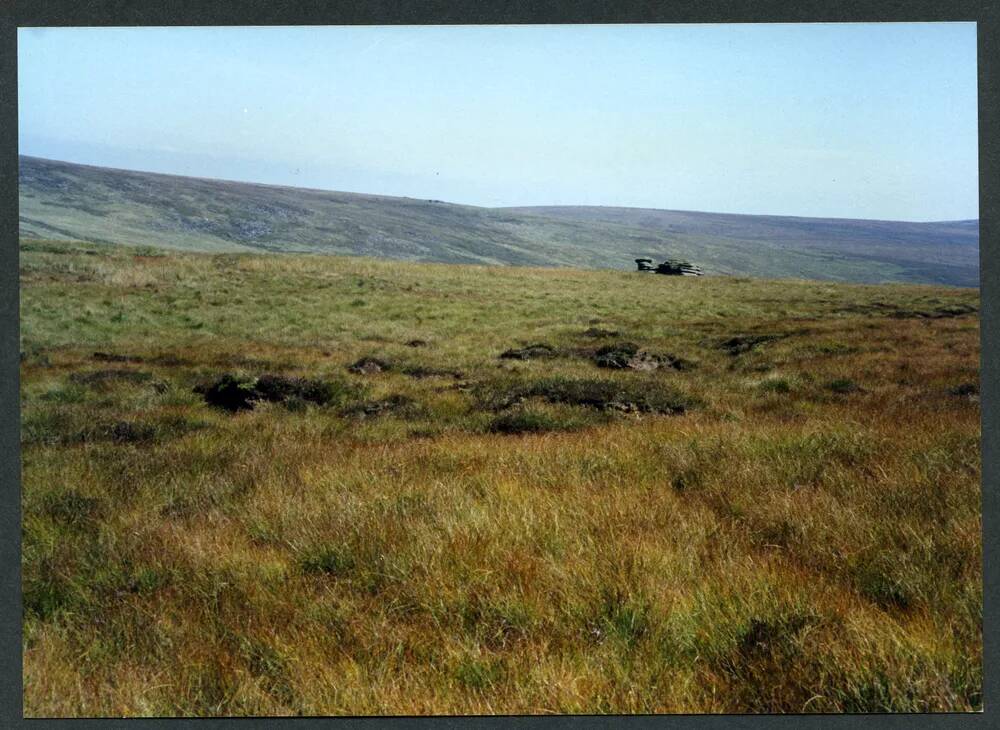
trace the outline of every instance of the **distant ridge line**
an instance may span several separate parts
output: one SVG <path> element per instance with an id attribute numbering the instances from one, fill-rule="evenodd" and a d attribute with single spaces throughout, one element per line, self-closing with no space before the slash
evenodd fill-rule
<path id="1" fill-rule="evenodd" d="M 346 194 L 388 199 L 428 201 L 450 205 L 488 210 L 529 212 L 535 210 L 572 209 L 578 208 L 646 212 L 656 212 L 720 216 L 793 219 L 807 221 L 830 221 L 943 225 L 973 224 L 979 222 L 979 218 L 936 221 L 911 221 L 895 219 L 875 219 L 828 216 L 809 216 L 763 213 L 740 213 L 668 208 L 654 208 L 639 206 L 587 205 L 570 204 L 548 205 L 484 206 L 411 196 L 399 196 L 368 192 L 340 190 L 227 178 L 222 178 L 95 165 L 33 155 L 19 154 L 19 161 L 22 159 L 122 173 L 171 177 L 210 182 L 229 183 L 262 187 L 325 193 Z"/>
<path id="2" fill-rule="evenodd" d="M 194 251 L 340 254 L 439 263 L 632 270 L 636 256 L 650 256 L 688 261 L 710 275 L 811 279 L 858 283 L 907 282 L 973 287 L 979 286 L 979 226 L 977 221 L 937 223 L 752 215 L 613 206 L 541 206 L 489 208 L 448 203 L 426 198 L 398 197 L 110 168 L 22 155 L 19 159 L 19 230 L 21 237 L 100 241 Z"/>

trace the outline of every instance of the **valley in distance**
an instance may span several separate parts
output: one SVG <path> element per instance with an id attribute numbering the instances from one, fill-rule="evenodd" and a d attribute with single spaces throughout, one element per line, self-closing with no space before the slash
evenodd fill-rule
<path id="1" fill-rule="evenodd" d="M 976 711 L 982 709 L 981 457 L 978 221 L 919 223 L 756 216 L 600 207 L 493 208 L 132 172 L 20 157 L 20 297 L 24 710 L 26 717 Z M 635 272 L 642 256 L 688 260 L 706 272 L 699 278 Z"/>

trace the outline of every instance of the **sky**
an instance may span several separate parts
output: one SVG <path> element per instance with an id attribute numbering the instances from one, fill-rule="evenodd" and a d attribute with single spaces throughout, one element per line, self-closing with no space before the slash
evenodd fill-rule
<path id="1" fill-rule="evenodd" d="M 18 29 L 19 141 L 21 154 L 129 169 L 356 192 L 429 198 L 474 205 L 610 205 L 739 213 L 922 221 L 978 218 L 976 27 L 974 23 L 860 24 L 90 28 Z"/>

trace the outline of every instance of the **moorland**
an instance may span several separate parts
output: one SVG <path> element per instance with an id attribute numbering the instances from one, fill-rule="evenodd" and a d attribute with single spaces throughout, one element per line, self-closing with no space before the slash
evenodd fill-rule
<path id="1" fill-rule="evenodd" d="M 27 716 L 539 713 L 964 711 L 982 707 L 979 347 L 978 290 L 922 284 L 860 284 L 739 276 L 667 277 L 623 271 L 421 263 L 329 255 L 204 252 L 25 237 L 20 247 L 24 701 Z"/>
<path id="2" fill-rule="evenodd" d="M 169 249 L 215 252 L 329 253 L 427 262 L 632 270 L 636 256 L 675 257 L 697 262 L 706 273 L 771 278 L 803 278 L 858 283 L 902 282 L 977 287 L 979 282 L 979 221 L 911 222 L 730 214 L 602 206 L 482 207 L 432 200 L 298 188 L 112 169 L 23 156 L 19 158 L 19 230 L 24 237 L 126 244 L 141 243 Z"/>

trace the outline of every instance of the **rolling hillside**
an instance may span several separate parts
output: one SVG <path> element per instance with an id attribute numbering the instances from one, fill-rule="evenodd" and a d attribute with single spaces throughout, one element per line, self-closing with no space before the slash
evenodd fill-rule
<path id="1" fill-rule="evenodd" d="M 264 185 L 110 169 L 22 156 L 20 160 L 20 231 L 23 236 L 222 252 L 250 251 L 303 252 L 377 256 L 411 261 L 593 268 L 631 268 L 634 256 L 684 257 L 700 264 L 707 273 L 823 279 L 862 283 L 913 282 L 978 286 L 978 222 L 917 223 L 754 216 L 600 207 L 486 208 L 425 200 Z"/>
<path id="2" fill-rule="evenodd" d="M 873 271 L 884 272 L 887 265 L 900 267 L 906 280 L 976 286 L 979 278 L 978 253 L 979 225 L 977 220 L 934 222 L 912 222 L 727 214 L 632 208 L 556 206 L 512 208 L 508 211 L 583 223 L 624 225 L 670 236 L 694 236 L 727 243 L 742 250 L 747 256 L 760 255 L 768 248 L 829 261 L 836 268 L 838 259 L 869 263 Z"/>

